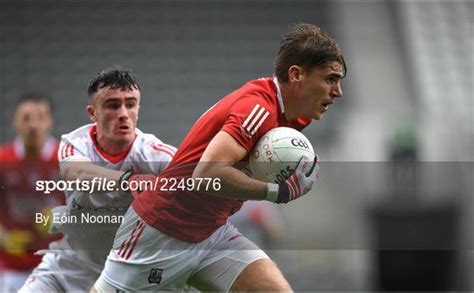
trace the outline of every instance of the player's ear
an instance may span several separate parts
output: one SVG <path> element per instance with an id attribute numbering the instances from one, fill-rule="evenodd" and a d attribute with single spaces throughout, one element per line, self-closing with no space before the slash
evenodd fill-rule
<path id="1" fill-rule="evenodd" d="M 97 120 L 95 113 L 95 110 L 93 106 L 89 104 L 90 105 L 87 105 L 86 109 L 88 113 L 89 118 L 92 122 L 96 122 Z"/>
<path id="2" fill-rule="evenodd" d="M 288 70 L 288 74 L 289 80 L 290 82 L 299 81 L 301 80 L 301 76 L 303 72 L 303 70 L 300 66 L 296 65 L 292 65 Z"/>

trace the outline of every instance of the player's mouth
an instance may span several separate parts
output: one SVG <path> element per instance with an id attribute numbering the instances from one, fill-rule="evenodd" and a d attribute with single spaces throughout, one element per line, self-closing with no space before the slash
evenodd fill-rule
<path id="1" fill-rule="evenodd" d="M 330 104 L 331 106 L 332 102 L 327 102 L 329 103 L 323 103 L 322 106 L 325 112 L 326 111 L 327 111 L 329 107 Z"/>
<path id="2" fill-rule="evenodd" d="M 124 133 L 128 133 L 130 131 L 130 127 L 127 125 L 121 125 L 123 126 L 119 126 L 119 132 Z"/>

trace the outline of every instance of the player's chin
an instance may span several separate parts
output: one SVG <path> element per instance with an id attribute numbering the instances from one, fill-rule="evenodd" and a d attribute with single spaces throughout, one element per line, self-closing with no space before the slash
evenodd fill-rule
<path id="1" fill-rule="evenodd" d="M 116 141 L 125 142 L 129 142 L 133 140 L 134 138 L 133 134 L 131 133 L 121 133 L 116 136 Z"/>
<path id="2" fill-rule="evenodd" d="M 316 112 L 312 115 L 312 119 L 315 120 L 320 120 L 323 116 L 324 113 L 322 112 Z"/>
<path id="3" fill-rule="evenodd" d="M 326 113 L 327 109 L 327 108 L 322 107 L 318 109 L 313 112 L 313 117 L 311 117 L 315 120 L 319 120 L 323 118 L 325 113 Z"/>

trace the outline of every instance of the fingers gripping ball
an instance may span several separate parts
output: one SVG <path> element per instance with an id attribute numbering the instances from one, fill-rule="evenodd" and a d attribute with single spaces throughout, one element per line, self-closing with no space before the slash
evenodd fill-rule
<path id="1" fill-rule="evenodd" d="M 284 127 L 278 127 L 269 131 L 262 136 L 255 146 L 250 155 L 249 161 L 251 170 L 256 179 L 266 182 L 281 184 L 288 179 L 302 159 L 306 158 L 311 161 L 315 156 L 312 144 L 302 133 L 292 128 Z M 304 164 L 303 168 L 307 172 L 311 169 L 312 164 Z"/>
<path id="2" fill-rule="evenodd" d="M 262 181 L 268 182 L 268 189 L 267 200 L 278 203 L 286 203 L 302 196 L 310 191 L 319 177 L 320 163 L 319 157 L 314 155 L 314 150 L 312 145 L 306 137 L 300 132 L 294 129 L 285 127 L 279 127 L 271 130 L 264 135 L 258 142 L 251 153 L 249 161 L 252 172 L 255 178 Z"/>
<path id="3" fill-rule="evenodd" d="M 309 161 L 306 157 L 302 158 L 298 164 L 295 171 L 292 174 L 283 184 L 280 184 L 276 200 L 275 203 L 286 203 L 290 201 L 294 200 L 304 195 L 310 191 L 314 186 L 319 176 L 320 164 L 319 157 L 315 156 L 314 161 Z M 305 171 L 308 167 L 308 165 L 312 167 L 307 171 Z"/>

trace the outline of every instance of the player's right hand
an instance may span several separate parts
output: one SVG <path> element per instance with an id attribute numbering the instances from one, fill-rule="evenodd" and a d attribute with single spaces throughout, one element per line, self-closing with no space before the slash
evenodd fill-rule
<path id="1" fill-rule="evenodd" d="M 300 160 L 297 166 L 291 176 L 282 184 L 278 185 L 278 192 L 276 197 L 274 200 L 275 203 L 287 203 L 300 197 L 304 195 L 310 191 L 313 187 L 317 180 L 319 176 L 320 165 L 320 161 L 318 156 L 316 156 L 313 162 L 309 161 L 308 158 L 304 157 Z M 310 164 L 313 163 L 309 171 L 305 172 L 308 168 L 308 164 Z"/>

